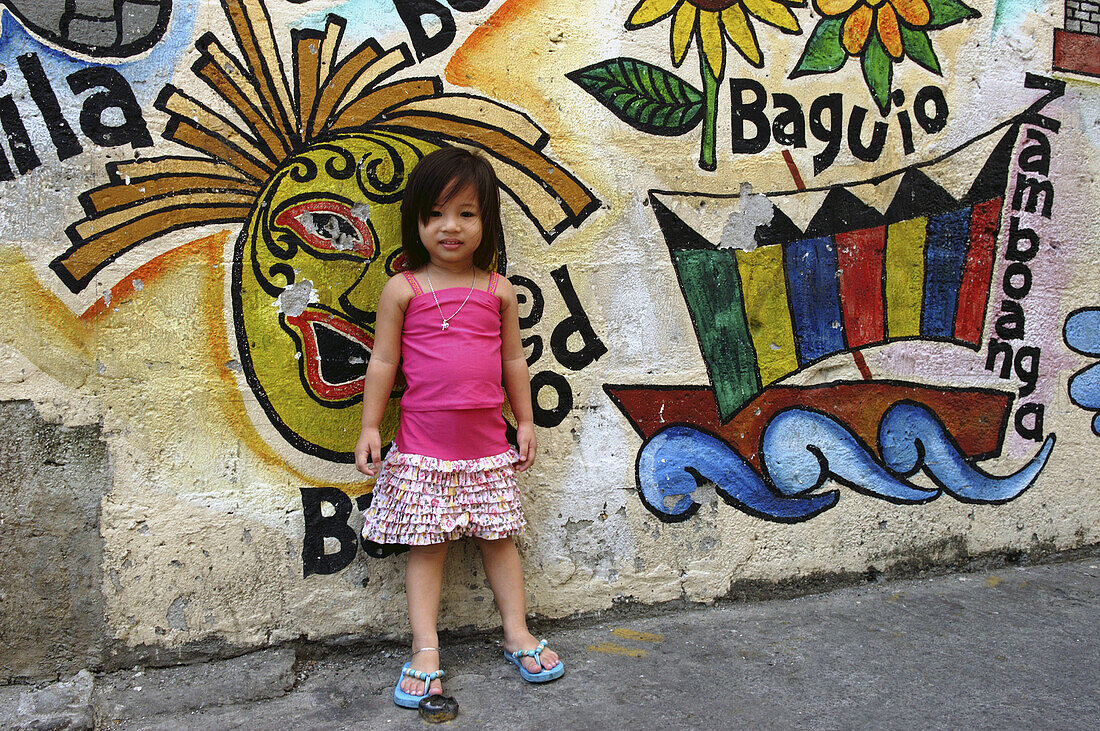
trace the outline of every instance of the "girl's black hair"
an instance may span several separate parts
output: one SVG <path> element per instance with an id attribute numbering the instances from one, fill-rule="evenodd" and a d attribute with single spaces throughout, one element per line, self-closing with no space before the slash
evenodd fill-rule
<path id="1" fill-rule="evenodd" d="M 482 240 L 473 257 L 474 265 L 489 272 L 498 262 L 498 254 L 503 252 L 503 232 L 500 215 L 499 183 L 492 166 L 483 157 L 465 149 L 448 147 L 429 153 L 413 169 L 406 184 L 401 205 L 402 246 L 410 269 L 418 269 L 429 262 L 430 257 L 419 237 L 419 225 L 427 222 L 431 211 L 437 203 L 442 204 L 469 185 L 473 187 L 479 203 L 482 226 Z"/>

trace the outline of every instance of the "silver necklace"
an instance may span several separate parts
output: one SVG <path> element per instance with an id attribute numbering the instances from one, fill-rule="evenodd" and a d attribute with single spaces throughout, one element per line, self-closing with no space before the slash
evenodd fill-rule
<path id="1" fill-rule="evenodd" d="M 476 281 L 476 268 L 473 273 L 473 277 L 469 292 L 466 297 L 455 312 L 449 317 L 444 316 L 429 273 L 426 269 L 425 272 L 434 301 L 442 321 L 441 331 L 445 331 L 449 326 L 449 321 L 455 317 L 461 310 L 467 302 L 472 294 Z"/>

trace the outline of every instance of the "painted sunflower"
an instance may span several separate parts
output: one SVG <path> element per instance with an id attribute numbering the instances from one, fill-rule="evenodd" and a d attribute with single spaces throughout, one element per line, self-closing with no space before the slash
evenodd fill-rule
<path id="1" fill-rule="evenodd" d="M 722 78 L 725 58 L 725 35 L 749 63 L 758 68 L 764 65 L 761 51 L 750 16 L 790 34 L 799 34 L 801 30 L 797 19 L 791 11 L 790 7 L 805 7 L 805 0 L 642 0 L 634 8 L 626 24 L 627 31 L 652 25 L 673 15 L 670 43 L 673 63 L 678 66 L 682 65 L 693 36 L 698 35 L 702 55 L 715 78 Z"/>
<path id="2" fill-rule="evenodd" d="M 811 33 L 801 58 L 788 78 L 794 79 L 805 75 L 837 72 L 851 56 L 859 59 L 865 82 L 882 115 L 886 115 L 890 108 L 893 83 L 893 66 L 908 58 L 934 74 L 943 76 L 930 33 L 970 19 L 980 17 L 980 13 L 959 0 L 814 0 L 814 7 L 822 17 Z"/>
<path id="3" fill-rule="evenodd" d="M 931 18 L 930 6 L 923 0 L 816 0 L 817 9 L 826 17 L 845 16 L 842 28 L 841 40 L 848 53 L 854 56 L 862 52 L 874 27 L 887 53 L 894 59 L 900 59 L 904 53 L 899 19 L 913 29 L 922 28 L 928 24 Z"/>
<path id="4" fill-rule="evenodd" d="M 805 7 L 805 0 L 641 0 L 634 8 L 625 24 L 626 30 L 635 30 L 653 25 L 671 16 L 672 20 L 670 40 L 672 61 L 678 68 L 683 62 L 694 36 L 699 38 L 700 72 L 704 87 L 703 96 L 704 111 L 699 164 L 701 168 L 712 171 L 716 169 L 716 140 L 718 87 L 724 73 L 726 37 L 750 65 L 761 69 L 764 65 L 763 56 L 750 17 L 790 34 L 798 34 L 802 31 L 790 7 Z"/>

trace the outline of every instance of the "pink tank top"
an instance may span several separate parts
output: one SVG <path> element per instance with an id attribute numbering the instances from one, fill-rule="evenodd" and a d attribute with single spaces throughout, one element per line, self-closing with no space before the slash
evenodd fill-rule
<path id="1" fill-rule="evenodd" d="M 431 292 L 425 293 L 410 272 L 404 275 L 414 291 L 405 313 L 401 342 L 402 369 L 408 386 L 400 402 L 403 411 L 426 411 L 501 407 L 503 401 L 501 355 L 501 303 L 495 292 L 499 274 L 491 272 L 488 291 L 462 287 L 437 290 L 439 309 Z M 450 318 L 447 329 L 443 330 L 440 310 Z M 456 312 L 469 292 L 469 300 Z"/>

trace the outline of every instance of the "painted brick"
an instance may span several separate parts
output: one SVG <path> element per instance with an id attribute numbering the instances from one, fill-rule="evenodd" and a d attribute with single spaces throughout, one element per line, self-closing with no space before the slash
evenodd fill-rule
<path id="1" fill-rule="evenodd" d="M 1095 35 L 1100 33 L 1100 24 L 1093 22 L 1082 22 L 1081 27 L 1081 32 L 1087 33 Z"/>

